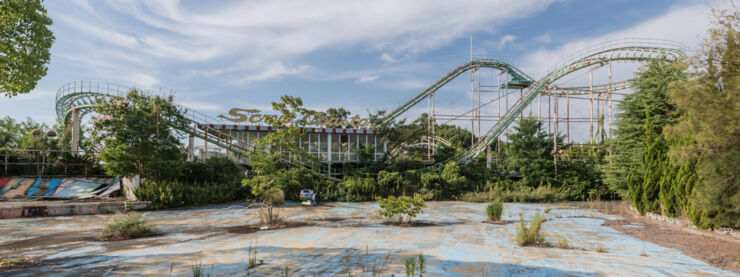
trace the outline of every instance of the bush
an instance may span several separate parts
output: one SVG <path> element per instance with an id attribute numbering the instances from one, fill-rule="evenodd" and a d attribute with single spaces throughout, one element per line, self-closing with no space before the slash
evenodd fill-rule
<path id="1" fill-rule="evenodd" d="M 244 169 L 232 160 L 226 157 L 215 155 L 205 160 L 200 160 L 188 162 L 185 163 L 182 177 L 178 179 L 182 182 L 189 183 L 205 183 L 209 182 L 214 183 L 229 183 L 240 182 L 244 175 Z"/>
<path id="2" fill-rule="evenodd" d="M 503 210 L 503 204 L 499 201 L 493 201 L 495 202 L 491 202 L 487 207 L 487 210 L 486 210 L 488 218 L 492 221 L 500 221 Z"/>
<path id="3" fill-rule="evenodd" d="M 544 218 L 538 214 L 533 218 L 528 227 L 525 223 L 523 216 L 520 215 L 520 225 L 517 229 L 517 237 L 518 245 L 523 246 L 549 246 L 544 237 L 539 232 L 542 222 L 544 222 Z"/>
<path id="4" fill-rule="evenodd" d="M 143 201 L 150 201 L 153 207 L 159 209 L 222 203 L 243 200 L 246 198 L 247 194 L 246 188 L 242 187 L 239 182 L 227 183 L 213 183 L 193 184 L 176 181 L 161 181 L 143 180 L 139 187 L 134 191 L 137 198 Z"/>
<path id="5" fill-rule="evenodd" d="M 124 216 L 120 216 L 115 218 L 110 222 L 107 225 L 100 236 L 100 239 L 104 240 L 119 239 L 131 239 L 145 236 L 151 234 L 154 230 L 146 225 L 146 220 L 141 215 L 134 213 L 130 213 Z"/>
<path id="6" fill-rule="evenodd" d="M 418 214 L 423 212 L 422 208 L 425 208 L 424 199 L 426 197 L 416 193 L 413 198 L 408 196 L 402 196 L 398 197 L 390 196 L 386 198 L 377 197 L 376 200 L 380 208 L 379 214 L 388 218 L 397 217 L 399 223 L 403 223 L 404 221 L 408 222 Z"/>

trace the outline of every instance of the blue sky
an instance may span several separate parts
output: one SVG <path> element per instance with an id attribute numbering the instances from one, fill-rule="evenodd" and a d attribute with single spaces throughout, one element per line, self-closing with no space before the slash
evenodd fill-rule
<path id="1" fill-rule="evenodd" d="M 695 49 L 709 26 L 709 5 L 704 1 L 560 0 L 460 1 L 300 1 L 296 0 L 278 1 L 96 1 L 77 0 L 73 1 L 47 1 L 45 5 L 54 23 L 51 28 L 56 37 L 47 75 L 29 95 L 0 99 L 0 115 L 51 123 L 55 121 L 54 103 L 56 90 L 65 83 L 82 80 L 107 81 L 154 90 L 176 90 L 176 102 L 214 116 L 234 107 L 266 109 L 283 94 L 303 97 L 305 106 L 321 110 L 331 107 L 344 107 L 357 115 L 380 109 L 389 109 L 409 98 L 468 58 L 472 35 L 474 55 L 504 57 L 533 76 L 540 76 L 551 66 L 560 62 L 570 54 L 591 45 L 617 38 L 641 37 L 677 40 Z M 466 102 L 465 92 L 470 90 L 469 81 L 464 77 L 444 88 L 450 96 L 438 98 L 438 103 L 452 107 Z M 413 117 L 427 108 L 421 105 L 408 114 Z M 632 72 L 625 72 L 616 75 L 627 79 Z"/>

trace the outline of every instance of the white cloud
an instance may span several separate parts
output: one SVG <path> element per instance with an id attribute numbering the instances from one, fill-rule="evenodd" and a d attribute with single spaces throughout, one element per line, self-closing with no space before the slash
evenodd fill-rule
<path id="1" fill-rule="evenodd" d="M 569 57 L 574 53 L 598 44 L 617 39 L 630 38 L 640 38 L 663 39 L 677 41 L 692 47 L 696 47 L 709 26 L 709 8 L 704 2 L 692 5 L 675 7 L 661 15 L 622 30 L 593 37 L 580 39 L 551 49 L 541 48 L 525 56 L 521 68 L 526 72 L 539 76 L 545 75 L 548 68 L 564 61 L 563 57 Z"/>
<path id="2" fill-rule="evenodd" d="M 548 32 L 546 33 L 545 33 L 536 37 L 535 40 L 539 42 L 545 43 L 549 43 L 552 41 L 552 37 L 550 33 Z"/>
<path id="3" fill-rule="evenodd" d="M 386 64 L 396 63 L 395 62 L 397 61 L 394 57 L 387 53 L 383 53 L 381 56 L 381 60 Z"/>
<path id="4" fill-rule="evenodd" d="M 98 12 L 98 17 L 68 15 L 67 5 L 51 5 L 50 13 L 52 17 L 86 35 L 82 40 L 98 49 L 108 49 L 106 62 L 119 60 L 118 56 L 134 56 L 149 64 L 183 64 L 194 63 L 201 65 L 211 62 L 227 63 L 223 67 L 235 69 L 227 77 L 237 79 L 230 82 L 259 81 L 282 75 L 305 72 L 306 67 L 288 68 L 284 66 L 301 55 L 332 47 L 360 46 L 372 51 L 382 52 L 381 59 L 386 65 L 396 62 L 398 57 L 436 49 L 472 32 L 495 30 L 497 25 L 541 11 L 557 0 L 498 0 L 494 1 L 474 0 L 451 1 L 435 0 L 396 1 L 390 0 L 368 1 L 337 1 L 321 0 L 308 2 L 297 0 L 279 1 L 239 1 L 189 5 L 182 5 L 179 0 L 157 1 L 124 0 L 103 3 L 78 0 L 77 3 L 85 13 Z M 78 51 L 67 55 L 90 56 L 90 51 Z M 266 68 L 255 73 L 254 68 Z"/>
<path id="5" fill-rule="evenodd" d="M 178 103 L 187 108 L 200 111 L 207 111 L 222 112 L 227 110 L 224 106 L 218 104 L 214 104 L 206 102 L 198 101 L 191 98 L 185 98 L 187 99 L 177 101 Z"/>
<path id="6" fill-rule="evenodd" d="M 366 83 L 375 81 L 380 76 L 374 75 L 376 76 L 361 76 L 361 77 L 357 79 L 355 83 L 359 83 L 358 84 L 362 83 Z"/>
<path id="7" fill-rule="evenodd" d="M 285 67 L 282 63 L 278 62 L 273 62 L 263 70 L 255 73 L 251 73 L 238 80 L 237 82 L 243 82 L 260 81 L 275 78 L 286 75 L 296 75 L 301 73 L 309 69 L 309 65 L 301 65 L 297 67 Z"/>
<path id="8" fill-rule="evenodd" d="M 125 74 L 119 77 L 123 79 L 123 80 L 129 82 L 138 86 L 142 86 L 143 89 L 151 89 L 156 86 L 160 84 L 159 80 L 153 76 L 145 73 L 134 72 L 132 73 Z"/>
<path id="9" fill-rule="evenodd" d="M 512 35 L 505 35 L 499 40 L 498 45 L 498 49 L 500 50 L 502 49 L 508 44 L 515 41 L 516 39 L 516 37 Z"/>

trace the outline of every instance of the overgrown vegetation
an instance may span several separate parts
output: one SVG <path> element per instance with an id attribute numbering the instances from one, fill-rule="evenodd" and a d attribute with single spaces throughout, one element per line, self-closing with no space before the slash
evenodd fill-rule
<path id="1" fill-rule="evenodd" d="M 99 237 L 102 240 L 110 240 L 133 239 L 150 235 L 155 231 L 150 227 L 148 226 L 144 217 L 137 213 L 128 213 L 128 214 L 117 216 L 107 224 Z"/>
<path id="2" fill-rule="evenodd" d="M 414 276 L 418 276 L 423 277 L 423 275 L 426 271 L 425 261 L 425 257 L 420 253 L 418 255 L 410 257 L 405 259 L 405 272 L 407 277 Z"/>
<path id="3" fill-rule="evenodd" d="M 393 197 L 395 196 L 389 196 L 386 198 L 377 197 L 376 200 L 380 208 L 379 214 L 385 217 L 390 218 L 396 217 L 399 224 L 404 223 L 410 223 L 413 218 L 422 213 L 425 206 L 424 201 L 425 196 L 417 193 L 413 197 L 405 196 Z"/>
<path id="4" fill-rule="evenodd" d="M 538 214 L 533 217 L 528 225 L 525 223 L 523 215 L 520 215 L 520 224 L 517 228 L 517 241 L 519 246 L 529 246 L 550 247 L 550 244 L 546 241 L 544 236 L 539 233 L 541 225 L 544 221 L 544 218 Z"/>
<path id="5" fill-rule="evenodd" d="M 697 227 L 712 229 L 723 227 L 740 228 L 740 179 L 737 175 L 740 170 L 740 77 L 740 34 L 740 12 L 735 5 L 726 10 L 714 10 L 715 24 L 698 55 L 688 62 L 692 69 L 686 73 L 684 64 L 653 63 L 644 71 L 637 75 L 636 91 L 619 106 L 623 111 L 617 124 L 616 138 L 613 143 L 615 154 L 605 168 L 605 180 L 613 190 L 630 200 L 635 208 L 642 214 L 649 212 L 674 217 L 687 216 Z"/>
<path id="6" fill-rule="evenodd" d="M 502 217 L 503 209 L 503 205 L 500 200 L 496 200 L 496 201 L 489 203 L 486 210 L 486 213 L 490 221 L 496 222 L 501 221 Z"/>

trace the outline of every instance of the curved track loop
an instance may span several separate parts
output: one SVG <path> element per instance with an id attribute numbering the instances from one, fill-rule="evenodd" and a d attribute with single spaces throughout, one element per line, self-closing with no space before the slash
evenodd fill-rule
<path id="1" fill-rule="evenodd" d="M 645 62 L 657 60 L 677 61 L 682 59 L 686 56 L 683 50 L 685 46 L 679 43 L 662 40 L 640 39 L 627 39 L 608 42 L 585 50 L 563 63 L 554 67 L 542 78 L 528 87 L 525 93 L 487 133 L 465 152 L 456 158 L 456 163 L 461 164 L 467 164 L 475 159 L 504 132 L 517 116 L 540 94 L 547 90 L 549 86 L 559 79 L 571 73 L 587 67 L 620 61 L 637 62 Z"/>
<path id="2" fill-rule="evenodd" d="M 131 90 L 135 89 L 147 97 L 163 94 L 110 83 L 87 81 L 78 81 L 66 84 L 59 88 L 56 95 L 56 112 L 59 120 L 66 125 L 71 121 L 70 116 L 75 111 L 85 114 L 93 111 L 98 102 L 101 101 L 125 97 Z M 255 151 L 255 145 L 246 145 L 228 134 L 216 129 L 210 126 L 233 125 L 233 122 L 227 122 L 222 119 L 206 115 L 178 104 L 174 104 L 186 119 L 186 125 L 169 124 L 174 128 L 214 144 L 236 154 L 245 155 Z M 322 165 L 322 168 L 315 168 L 310 165 L 293 163 L 284 159 L 283 163 L 307 168 L 312 174 L 335 181 L 341 181 L 328 175 L 328 169 Z"/>
<path id="3" fill-rule="evenodd" d="M 463 73 L 472 70 L 476 70 L 480 68 L 495 68 L 500 70 L 511 76 L 511 81 L 506 84 L 509 88 L 523 88 L 528 86 L 533 82 L 532 78 L 528 76 L 520 70 L 508 63 L 494 59 L 489 59 L 482 58 L 469 61 L 457 67 L 441 78 L 429 87 L 395 109 L 382 118 L 380 124 L 387 124 L 420 102 L 433 94 L 442 87 Z"/>

